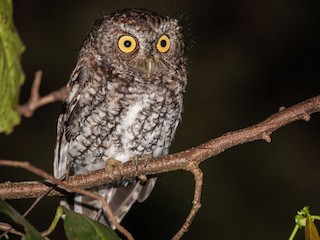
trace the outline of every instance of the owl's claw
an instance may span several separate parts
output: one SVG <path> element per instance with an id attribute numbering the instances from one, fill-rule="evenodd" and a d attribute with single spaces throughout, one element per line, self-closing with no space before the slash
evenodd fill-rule
<path id="1" fill-rule="evenodd" d="M 105 170 L 109 176 L 112 180 L 115 180 L 115 178 L 113 174 L 114 170 L 116 169 L 121 173 L 119 174 L 123 175 L 123 169 L 122 162 L 115 159 L 111 157 L 112 158 L 109 158 L 106 162 Z"/>
<path id="2" fill-rule="evenodd" d="M 153 155 L 151 154 L 146 154 L 141 157 L 143 161 L 144 159 L 145 163 L 144 167 L 148 166 L 147 165 L 153 157 Z"/>
<path id="3" fill-rule="evenodd" d="M 152 154 L 146 154 L 142 156 L 134 156 L 129 159 L 129 161 L 134 161 L 134 163 L 136 167 L 137 171 L 138 169 L 139 162 L 143 161 L 145 162 L 144 167 L 147 165 L 152 158 L 153 157 Z"/>
<path id="4" fill-rule="evenodd" d="M 152 154 L 146 154 L 142 156 L 134 156 L 130 158 L 130 161 L 134 161 L 134 163 L 136 167 L 136 172 L 138 172 L 138 166 L 140 161 L 144 161 L 144 168 L 147 165 L 152 158 L 153 157 Z M 138 177 L 140 178 L 139 179 L 144 182 L 144 181 L 148 180 L 147 179 L 146 175 L 142 175 Z"/>

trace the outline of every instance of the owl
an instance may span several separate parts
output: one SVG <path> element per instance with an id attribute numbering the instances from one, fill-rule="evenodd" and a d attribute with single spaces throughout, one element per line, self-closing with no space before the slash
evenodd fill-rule
<path id="1" fill-rule="evenodd" d="M 54 164 L 54 176 L 61 179 L 73 175 L 82 174 L 104 168 L 110 159 L 123 163 L 134 159 L 142 159 L 146 156 L 157 157 L 166 155 L 175 133 L 181 116 L 183 101 L 183 96 L 187 82 L 187 68 L 182 28 L 176 19 L 158 14 L 148 10 L 140 9 L 126 9 L 105 16 L 97 20 L 88 34 L 80 50 L 77 63 L 68 83 L 70 92 L 58 120 L 57 135 Z M 142 202 L 148 197 L 156 182 L 156 176 L 150 176 L 145 182 L 138 178 L 120 181 L 89 189 L 105 197 L 119 223 L 131 207 L 133 203 L 137 201 Z M 75 194 L 62 201 L 62 204 L 77 212 L 84 214 L 95 220 L 108 224 L 108 217 L 102 209 L 101 203 L 81 195 Z"/>

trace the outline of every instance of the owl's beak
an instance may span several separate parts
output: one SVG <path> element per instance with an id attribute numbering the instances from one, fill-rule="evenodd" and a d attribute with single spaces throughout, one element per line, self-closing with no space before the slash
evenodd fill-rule
<path id="1" fill-rule="evenodd" d="M 149 78 L 152 74 L 153 68 L 153 62 L 151 58 L 147 58 L 146 61 L 146 65 L 147 75 Z"/>

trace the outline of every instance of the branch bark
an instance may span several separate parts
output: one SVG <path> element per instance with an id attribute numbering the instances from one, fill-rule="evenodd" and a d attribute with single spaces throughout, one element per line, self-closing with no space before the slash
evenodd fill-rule
<path id="1" fill-rule="evenodd" d="M 213 139 L 196 147 L 191 148 L 181 152 L 169 155 L 165 157 L 151 159 L 147 166 L 144 166 L 144 163 L 139 163 L 138 170 L 133 162 L 128 162 L 124 164 L 121 173 L 117 169 L 113 172 L 113 176 L 109 176 L 103 169 L 82 175 L 72 176 L 64 181 L 67 185 L 77 188 L 84 189 L 112 182 L 116 179 L 130 178 L 136 176 L 155 174 L 183 169 L 188 171 L 188 168 L 191 163 L 198 165 L 203 161 L 219 154 L 232 147 L 258 140 L 265 140 L 267 143 L 271 141 L 270 134 L 276 130 L 292 122 L 299 120 L 309 121 L 312 113 L 320 112 L 320 95 L 306 100 L 289 108 L 281 107 L 278 112 L 261 122 L 252 126 L 236 131 L 227 133 L 215 139 Z M 36 198 L 46 191 L 52 184 L 46 181 L 36 182 L 5 182 L 0 185 L 0 198 L 6 199 Z M 0 165 L 10 166 L 10 161 L 0 160 Z M 59 191 L 54 190 L 48 195 L 62 195 Z"/>
<path id="2" fill-rule="evenodd" d="M 31 117 L 36 109 L 40 107 L 56 101 L 61 101 L 65 100 L 68 96 L 69 92 L 69 90 L 66 86 L 61 88 L 58 90 L 52 92 L 45 96 L 41 97 L 40 96 L 39 91 L 41 83 L 42 77 L 42 71 L 37 71 L 35 74 L 33 83 L 31 91 L 30 97 L 27 103 L 18 106 L 18 111 L 22 116 L 27 117 Z"/>
<path id="3" fill-rule="evenodd" d="M 11 233 L 16 234 L 14 235 L 22 236 L 20 237 L 24 236 L 24 233 L 18 231 L 14 229 L 13 229 L 11 225 L 3 222 L 0 222 L 0 231 Z"/>
<path id="4" fill-rule="evenodd" d="M 175 235 L 172 239 L 173 240 L 179 240 L 189 229 L 198 211 L 201 207 L 201 202 L 200 204 L 203 182 L 203 174 L 201 170 L 198 165 L 192 164 L 190 164 L 188 170 L 189 171 L 193 173 L 195 180 L 195 184 L 194 197 L 192 203 L 193 204 L 189 214 L 184 223 L 180 229 Z"/>

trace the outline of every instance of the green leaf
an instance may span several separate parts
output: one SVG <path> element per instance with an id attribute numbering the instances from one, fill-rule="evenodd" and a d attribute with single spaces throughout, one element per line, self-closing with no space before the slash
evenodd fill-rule
<path id="1" fill-rule="evenodd" d="M 38 231 L 25 219 L 13 208 L 8 204 L 4 201 L 0 199 L 0 212 L 8 217 L 13 221 L 18 224 L 23 226 L 26 234 L 21 238 L 24 240 L 44 240 L 44 239 Z"/>
<path id="2" fill-rule="evenodd" d="M 92 240 L 101 240 L 99 239 L 108 240 L 121 240 L 116 234 L 110 227 L 93 220 L 88 217 L 72 211 L 65 208 L 62 208 L 66 215 L 64 221 L 64 226 L 66 235 L 69 240 L 77 240 L 81 239 Z"/>
<path id="3" fill-rule="evenodd" d="M 20 87 L 24 81 L 24 74 L 20 62 L 20 57 L 25 48 L 13 24 L 13 15 L 12 0 L 0 0 L 0 133 L 3 132 L 8 133 L 12 132 L 14 126 L 18 125 L 20 122 L 20 116 L 17 110 Z"/>

